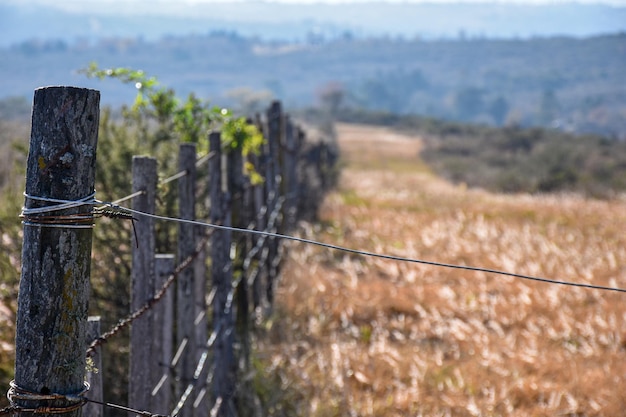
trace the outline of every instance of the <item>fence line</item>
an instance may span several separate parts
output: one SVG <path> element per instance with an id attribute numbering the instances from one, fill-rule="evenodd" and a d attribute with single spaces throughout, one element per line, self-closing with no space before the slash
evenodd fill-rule
<path id="1" fill-rule="evenodd" d="M 189 417 L 236 415 L 235 396 L 242 391 L 244 381 L 237 379 L 249 356 L 249 305 L 254 306 L 255 315 L 263 305 L 272 306 L 274 282 L 279 272 L 283 241 L 293 241 L 369 257 L 502 275 L 546 283 L 620 292 L 626 289 L 550 279 L 477 267 L 450 264 L 359 250 L 290 235 L 295 226 L 302 197 L 302 174 L 298 167 L 302 160 L 304 136 L 283 113 L 280 103 L 273 103 L 267 113 L 267 143 L 260 155 L 251 157 L 265 176 L 265 183 L 253 185 L 242 176 L 243 159 L 240 153 L 222 154 L 220 132 L 212 132 L 209 136 L 210 153 L 197 160 L 195 146 L 184 144 L 180 147 L 179 172 L 158 182 L 156 159 L 145 157 L 133 157 L 133 193 L 111 203 L 96 201 L 93 195 L 81 200 L 36 195 L 37 204 L 56 202 L 30 214 L 27 220 L 41 229 L 55 225 L 68 226 L 67 216 L 48 216 L 70 202 L 72 210 L 84 205 L 101 206 L 91 212 L 91 219 L 100 214 L 136 221 L 135 239 L 138 247 L 131 245 L 133 254 L 131 313 L 107 332 L 96 337 L 86 350 L 87 357 L 94 358 L 98 347 L 131 324 L 131 349 L 129 407 L 104 402 L 95 394 L 51 394 L 44 396 L 31 394 L 37 387 L 17 381 L 9 408 L 0 411 L 0 415 L 16 413 L 50 413 L 59 411 L 50 405 L 54 401 L 65 400 L 70 403 L 60 411 L 69 414 L 88 402 L 147 416 L 174 415 Z M 178 265 L 174 254 L 155 254 L 155 221 L 178 222 Z M 155 215 L 157 185 L 179 180 L 179 217 Z M 194 211 L 197 170 L 206 162 L 209 181 L 210 222 L 198 220 Z M 323 157 L 313 162 L 326 164 L 318 167 L 320 177 L 333 165 L 335 157 L 325 148 L 312 152 Z M 210 251 L 211 291 L 206 297 L 206 256 Z M 167 291 L 175 281 L 178 293 L 175 310 L 173 295 Z M 176 309 L 176 341 L 171 340 Z M 119 203 L 133 199 L 131 208 L 121 207 Z M 77 392 L 73 389 L 56 388 L 51 392 Z M 168 300 L 156 308 L 157 303 L 169 296 Z M 210 306 L 210 321 L 206 312 Z M 208 333 L 209 321 L 213 330 Z M 143 411 L 150 409 L 161 414 Z M 81 227 L 87 217 L 82 216 Z M 158 341 L 159 349 L 153 346 Z"/>
<path id="2" fill-rule="evenodd" d="M 202 311 L 180 312 L 177 328 L 180 332 L 178 354 L 171 363 L 180 368 L 176 370 L 179 399 L 177 405 L 184 406 L 194 388 L 200 388 L 201 393 L 193 402 L 194 413 L 177 408 L 176 414 L 192 416 L 204 401 L 207 411 L 219 415 L 234 415 L 233 395 L 239 388 L 235 379 L 237 371 L 235 357 L 243 353 L 234 351 L 235 323 L 243 324 L 239 339 L 241 345 L 248 346 L 248 283 L 252 283 L 255 311 L 261 304 L 259 287 L 263 277 L 266 288 L 265 297 L 271 303 L 272 293 L 271 287 L 278 269 L 279 239 L 265 237 L 257 239 L 235 239 L 236 263 L 231 262 L 231 232 L 227 229 L 212 231 L 192 254 L 197 225 L 181 223 L 179 227 L 179 247 L 189 246 L 179 252 L 179 259 L 183 259 L 165 281 L 157 283 L 156 258 L 168 262 L 158 270 L 172 269 L 171 256 L 154 254 L 155 240 L 155 219 L 138 219 L 127 211 L 132 210 L 145 214 L 154 214 L 156 207 L 157 177 L 156 160 L 148 157 L 133 157 L 133 193 L 112 203 L 104 203 L 94 198 L 95 193 L 83 199 L 73 200 L 67 208 L 76 208 L 89 205 L 98 207 L 81 216 L 59 216 L 52 213 L 66 207 L 61 204 L 46 205 L 41 211 L 24 212 L 25 222 L 35 222 L 42 227 L 71 227 L 92 228 L 94 218 L 102 216 L 132 220 L 136 246 L 133 251 L 131 314 L 107 332 L 94 338 L 85 355 L 93 360 L 99 346 L 131 324 L 131 349 L 129 403 L 132 407 L 144 409 L 154 400 L 148 393 L 166 393 L 171 368 L 164 373 L 153 369 L 152 363 L 157 356 L 162 364 L 167 364 L 171 351 L 153 349 L 149 340 L 164 340 L 164 335 L 173 330 L 167 307 L 158 312 L 154 307 L 180 275 L 188 276 L 178 281 L 179 295 L 178 310 L 184 310 L 194 288 L 194 275 L 204 276 L 202 262 L 195 268 L 190 268 L 196 257 L 203 257 L 207 240 L 211 238 L 213 288 L 210 296 L 213 309 L 212 319 L 213 331 L 209 337 L 202 337 L 202 322 L 206 320 L 204 288 L 198 292 Z M 193 170 L 208 161 L 213 199 L 210 205 L 212 223 L 254 228 L 276 233 L 281 226 L 285 230 L 291 226 L 280 225 L 288 217 L 281 214 L 285 197 L 280 196 L 283 170 L 279 165 L 286 160 L 295 166 L 292 156 L 279 155 L 284 131 L 291 132 L 293 128 L 284 126 L 286 122 L 279 103 L 273 103 L 267 118 L 272 120 L 268 142 L 258 159 L 267 177 L 265 184 L 251 185 L 242 175 L 243 163 L 242 154 L 231 152 L 224 159 L 220 157 L 221 143 L 219 133 L 215 132 L 210 136 L 211 152 L 197 160 L 194 151 L 181 171 L 157 183 L 166 184 L 179 179 L 180 195 L 185 183 L 189 202 L 180 201 L 181 210 L 196 205 L 193 197 L 195 185 Z M 207 390 L 200 384 L 204 380 L 213 382 L 212 405 L 205 401 Z M 60 198 L 33 196 L 32 200 L 42 205 L 60 202 Z M 207 340 L 202 354 L 193 354 L 197 341 Z M 181 211 L 180 218 L 195 222 L 195 214 Z M 208 348 L 214 346 L 212 367 L 208 367 Z M 192 389 L 184 388 L 195 365 Z M 132 209 L 123 208 L 117 204 L 132 199 Z M 161 333 L 156 330 L 156 321 L 165 323 Z M 298 180 L 294 178 L 290 184 L 297 189 Z M 26 412 L 30 408 L 14 406 L 19 410 Z M 158 275 L 162 278 L 167 274 L 161 271 Z M 288 172 L 298 175 L 293 168 Z M 169 403 L 166 399 L 158 404 Z M 187 322 L 196 325 L 184 326 Z"/>
<path id="3" fill-rule="evenodd" d="M 143 322 L 152 323 L 150 311 L 176 279 L 179 292 L 186 287 L 186 293 L 178 299 L 178 332 L 176 354 L 165 372 L 145 377 L 144 385 L 151 383 L 152 401 L 158 394 L 167 391 L 173 368 L 176 374 L 176 397 L 174 413 L 182 416 L 203 415 L 213 412 L 219 415 L 233 415 L 234 406 L 233 397 L 238 390 L 236 357 L 246 362 L 249 354 L 248 330 L 249 298 L 257 313 L 263 297 L 271 304 L 272 293 L 271 285 L 278 270 L 279 240 L 272 235 L 231 239 L 231 230 L 212 230 L 210 247 L 213 282 L 211 296 L 213 332 L 207 336 L 202 323 L 206 323 L 206 312 L 188 308 L 189 288 L 195 288 L 192 271 L 205 263 L 197 260 L 196 267 L 190 268 L 194 260 L 185 259 L 168 278 L 156 295 L 144 301 L 142 306 L 93 343 L 89 350 L 90 355 L 97 346 L 130 324 L 134 327 L 140 326 L 143 314 Z M 299 182 L 295 161 L 300 151 L 290 142 L 290 156 L 280 155 L 279 150 L 287 148 L 276 142 L 285 141 L 284 133 L 297 130 L 283 125 L 288 122 L 282 114 L 280 105 L 275 103 L 267 114 L 274 124 L 267 132 L 273 132 L 258 158 L 258 168 L 267 176 L 264 184 L 251 184 L 242 176 L 243 160 L 240 153 L 231 152 L 221 157 L 221 139 L 218 132 L 210 134 L 210 152 L 198 160 L 188 155 L 186 166 L 179 166 L 179 172 L 159 182 L 161 184 L 179 180 L 179 208 L 193 208 L 194 168 L 208 161 L 211 217 L 212 223 L 277 233 L 281 227 L 288 231 L 290 226 L 284 224 L 288 216 L 281 213 L 284 201 L 290 198 L 294 207 Z M 199 230 L 193 213 L 180 211 L 179 218 L 190 221 L 179 225 L 179 248 L 195 240 L 194 230 Z M 118 205 L 130 198 L 125 196 L 112 203 L 101 202 L 100 211 L 109 210 L 123 218 L 142 219 L 129 212 L 137 208 L 125 208 Z M 284 161 L 291 163 L 290 173 L 297 176 L 291 180 L 291 190 L 289 196 L 282 196 L 285 189 L 281 189 Z M 152 191 L 133 186 L 133 199 L 150 197 L 153 202 Z M 131 396 L 129 405 L 139 409 L 147 408 Z M 140 229 L 137 240 L 140 246 L 135 252 L 142 252 L 143 240 Z M 192 255 L 200 257 L 206 242 L 202 243 Z M 206 341 L 200 353 L 194 353 L 200 340 Z M 206 381 L 210 381 L 214 392 L 207 391 Z M 179 251 L 179 260 L 191 251 Z M 203 288 L 198 299 L 206 300 Z M 243 348 L 235 349 L 235 338 Z M 260 296 L 260 287 L 265 287 L 264 297 Z M 247 290 L 250 285 L 253 289 L 251 297 Z M 295 219 L 295 209 L 288 214 Z M 147 278 L 148 285 L 155 278 Z M 153 408 L 161 414 L 166 411 Z M 188 197 L 184 197 L 183 186 Z M 206 337 L 199 336 L 204 331 Z"/>

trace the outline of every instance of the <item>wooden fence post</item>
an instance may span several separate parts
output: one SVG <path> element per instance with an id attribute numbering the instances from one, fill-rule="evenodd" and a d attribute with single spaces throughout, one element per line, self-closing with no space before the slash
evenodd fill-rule
<path id="1" fill-rule="evenodd" d="M 283 133 L 283 120 L 282 107 L 280 101 L 274 101 L 271 105 L 267 112 L 268 137 L 268 154 L 266 181 L 267 183 L 267 213 L 268 223 L 271 216 L 276 214 L 274 212 L 277 206 L 281 182 L 279 163 L 279 147 Z M 270 307 L 273 303 L 274 280 L 276 279 L 277 271 L 274 261 L 278 253 L 278 240 L 271 236 L 268 240 L 268 270 L 266 294 Z M 275 226 L 271 232 L 277 232 Z"/>
<path id="2" fill-rule="evenodd" d="M 211 249 L 211 269 L 212 283 L 215 293 L 213 304 L 213 327 L 216 337 L 214 352 L 213 399 L 217 417 L 230 417 L 235 415 L 233 399 L 235 388 L 235 364 L 233 348 L 234 337 L 233 332 L 234 322 L 233 318 L 232 304 L 232 263 L 230 258 L 231 232 L 224 230 L 215 230 L 212 236 Z M 224 190 L 222 167 L 221 144 L 221 136 L 219 132 L 212 132 L 209 139 L 210 143 L 210 151 L 216 153 L 210 162 L 210 192 L 211 198 L 210 217 L 211 223 L 230 226 L 230 218 L 229 213 L 230 199 L 228 192 Z"/>
<path id="3" fill-rule="evenodd" d="M 203 364 L 203 368 L 197 377 L 196 383 L 195 398 L 193 405 L 194 416 L 199 417 L 209 416 L 210 408 L 211 393 L 207 378 L 211 370 L 209 346 L 208 323 L 208 311 L 207 304 L 211 302 L 207 300 L 207 248 L 208 244 L 204 244 L 194 265 L 195 285 L 194 295 L 195 311 L 195 316 L 194 323 L 197 346 L 196 353 L 197 353 L 196 364 Z M 214 158 L 219 157 L 219 155 L 209 156 L 209 161 L 207 171 L 205 171 L 206 177 L 210 177 L 212 166 L 210 161 Z M 196 231 L 197 236 L 203 236 L 208 232 L 206 228 L 199 226 Z M 208 208 L 210 205 L 210 184 L 207 188 L 207 198 L 204 202 L 204 206 Z"/>
<path id="4" fill-rule="evenodd" d="M 194 322 L 196 317 L 194 292 L 195 288 L 194 277 L 195 279 L 194 269 L 190 267 L 185 269 L 179 274 L 177 282 L 177 310 L 176 343 L 178 347 L 186 339 L 186 349 L 177 366 L 177 396 L 181 396 L 187 387 L 193 380 L 197 357 L 196 352 L 198 343 L 195 339 L 195 333 Z M 178 180 L 179 218 L 187 220 L 195 220 L 196 145 L 189 143 L 180 144 L 179 157 L 179 171 L 186 171 L 187 175 Z M 196 226 L 179 222 L 178 231 L 178 263 L 194 254 L 196 247 Z M 188 400 L 177 414 L 181 417 L 189 417 L 193 415 L 192 401 Z"/>
<path id="5" fill-rule="evenodd" d="M 153 311 L 149 311 L 133 322 L 130 333 L 129 400 L 130 407 L 147 411 L 150 407 L 151 392 L 160 375 L 156 376 L 155 366 L 154 343 L 155 337 Z M 138 219 L 135 223 L 137 242 L 132 241 L 131 302 L 131 311 L 136 311 L 155 295 L 155 223 L 152 218 L 138 215 Z M 132 209 L 154 215 L 156 203 L 157 162 L 154 158 L 134 156 L 132 162 L 132 193 L 144 191 L 132 199 Z"/>
<path id="6" fill-rule="evenodd" d="M 227 185 L 231 198 L 231 204 L 230 209 L 232 226 L 244 229 L 248 227 L 248 222 L 247 209 L 244 199 L 246 186 L 246 182 L 243 172 L 243 156 L 241 150 L 237 150 L 231 149 L 227 155 Z M 246 327 L 247 318 L 247 301 L 246 283 L 245 279 L 241 279 L 235 290 L 237 301 L 237 324 Z M 236 277 L 243 274 L 243 262 L 245 255 L 245 243 L 246 235 L 242 234 L 237 234 L 234 239 L 236 252 L 234 258 L 233 272 Z"/>
<path id="7" fill-rule="evenodd" d="M 32 115 L 32 126 L 26 178 L 26 193 L 22 258 L 23 262 L 18 300 L 15 349 L 15 383 L 18 388 L 37 394 L 76 394 L 83 391 L 86 359 L 86 329 L 87 325 L 92 235 L 89 217 L 93 207 L 86 205 L 40 214 L 30 214 L 28 210 L 57 204 L 40 198 L 75 201 L 90 196 L 94 191 L 96 153 L 100 95 L 99 91 L 69 87 L 47 87 L 35 90 Z M 63 407 L 71 404 L 66 400 L 44 400 L 32 401 L 16 398 L 14 404 L 23 407 L 52 406 Z M 82 215 L 87 217 L 88 224 L 78 224 L 60 216 Z M 62 414 L 68 416 L 80 416 L 80 409 Z M 33 415 L 22 411 L 21 416 Z M 42 413 L 37 416 L 47 416 L 52 414 Z"/>
<path id="8" fill-rule="evenodd" d="M 286 231 L 294 230 L 296 224 L 297 212 L 298 190 L 297 165 L 297 158 L 299 150 L 298 145 L 298 141 L 295 130 L 297 130 L 288 116 L 285 116 L 285 132 L 284 143 L 282 147 L 283 153 L 283 165 L 282 163 L 283 172 L 282 179 L 284 184 L 283 189 L 285 196 L 284 211 L 285 215 L 284 222 L 284 227 Z"/>
<path id="9" fill-rule="evenodd" d="M 150 411 L 161 414 L 166 415 L 171 411 L 172 399 L 172 377 L 173 373 L 170 367 L 173 357 L 174 303 L 174 294 L 169 290 L 154 308 L 154 316 L 155 334 L 158 339 L 154 341 L 156 349 L 155 353 L 154 361 L 158 361 L 158 374 L 160 378 L 157 383 L 153 388 L 151 394 L 152 399 Z M 172 254 L 155 254 L 155 269 L 156 289 L 161 288 L 169 277 L 174 272 L 175 266 L 175 256 Z"/>
<path id="10" fill-rule="evenodd" d="M 262 296 L 263 281 L 267 275 L 266 262 L 259 262 L 263 258 L 263 254 L 267 249 L 267 244 L 263 243 L 263 248 L 259 249 L 255 259 L 259 261 L 257 265 L 257 271 L 253 278 L 252 284 L 252 298 L 256 316 L 259 317 L 262 313 L 262 304 L 265 300 Z M 255 220 L 256 226 L 256 230 L 263 231 L 267 228 L 268 204 L 267 180 L 264 183 L 253 186 L 252 194 L 254 209 L 256 216 Z M 262 175 L 266 176 L 268 171 L 267 167 L 268 153 L 268 147 L 266 143 L 262 145 L 259 155 L 251 155 L 251 161 L 253 164 Z M 265 236 L 254 235 L 252 238 L 252 243 L 255 247 L 268 240 Z M 257 115 L 256 122 L 257 128 L 263 132 L 263 125 L 260 119 L 260 115 Z"/>
<path id="11" fill-rule="evenodd" d="M 248 287 L 244 262 L 249 250 L 248 239 L 250 235 L 239 233 L 234 236 L 232 247 L 235 248 L 233 260 L 234 294 L 236 309 L 235 319 L 237 335 L 237 348 L 236 355 L 239 364 L 239 368 L 247 371 L 248 366 L 250 349 Z M 227 183 L 231 198 L 231 225 L 237 228 L 246 229 L 250 223 L 250 210 L 248 198 L 249 183 L 244 175 L 244 161 L 241 149 L 231 149 L 227 156 Z M 239 386 L 237 398 L 241 399 L 246 393 Z M 246 401 L 238 401 L 240 408 Z"/>
<path id="12" fill-rule="evenodd" d="M 206 294 L 206 288 L 207 282 L 206 275 L 207 271 L 206 262 L 206 247 L 203 247 L 194 266 L 195 282 L 194 299 L 195 297 L 195 317 L 194 322 L 196 343 L 198 343 L 196 351 L 197 355 L 196 362 L 205 361 L 209 357 L 207 344 L 208 336 L 208 324 Z M 207 416 L 209 412 L 208 404 L 209 400 L 207 393 L 207 376 L 211 367 L 207 364 L 198 376 L 197 383 L 196 398 L 193 404 L 194 414 L 197 417 Z M 202 232 L 206 231 L 203 227 Z"/>
<path id="13" fill-rule="evenodd" d="M 103 402 L 103 381 L 101 361 L 101 349 L 99 346 L 91 357 L 91 362 L 87 367 L 86 379 L 90 386 L 88 398 L 99 402 Z M 87 343 L 89 344 L 101 335 L 101 320 L 99 316 L 91 316 L 88 318 Z M 90 417 L 103 417 L 103 405 L 93 402 L 88 402 L 83 408 L 83 415 Z"/>
<path id="14" fill-rule="evenodd" d="M 196 354 L 197 352 L 196 363 L 202 361 L 206 364 L 203 369 L 197 377 L 196 384 L 197 384 L 196 397 L 193 403 L 194 416 L 199 417 L 203 417 L 209 415 L 209 395 L 207 395 L 207 379 L 210 369 L 207 359 L 209 355 L 207 343 L 208 339 L 208 323 L 206 293 L 207 288 L 206 245 L 198 255 L 198 258 L 194 265 L 195 283 L 194 298 L 195 310 L 194 328 L 197 345 Z M 200 231 L 205 232 L 204 228 Z"/>

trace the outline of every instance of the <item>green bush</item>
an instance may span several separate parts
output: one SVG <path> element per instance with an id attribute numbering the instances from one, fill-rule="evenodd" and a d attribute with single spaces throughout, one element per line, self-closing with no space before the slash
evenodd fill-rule
<path id="1" fill-rule="evenodd" d="M 479 125 L 445 121 L 414 115 L 403 116 L 382 112 L 371 112 L 355 109 L 343 109 L 337 117 L 341 121 L 388 126 L 423 137 L 425 141 L 425 148 L 421 156 L 438 174 L 455 182 L 499 192 L 577 192 L 589 196 L 606 198 L 626 190 L 626 142 L 594 135 L 576 135 L 550 129 L 536 128 L 524 128 L 513 126 L 498 128 Z"/>

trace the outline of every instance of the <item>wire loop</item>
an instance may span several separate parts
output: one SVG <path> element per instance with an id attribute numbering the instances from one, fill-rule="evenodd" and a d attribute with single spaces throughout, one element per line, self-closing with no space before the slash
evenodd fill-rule
<path id="1" fill-rule="evenodd" d="M 71 209 L 84 206 L 92 206 L 99 203 L 95 199 L 95 191 L 82 199 L 74 200 L 66 200 L 35 196 L 24 193 L 25 199 L 36 201 L 55 203 L 47 206 L 30 208 L 23 207 L 20 216 L 23 220 L 22 223 L 26 226 L 58 228 L 64 228 L 87 229 L 93 228 L 93 212 L 91 208 L 87 212 L 70 214 L 55 214 L 52 212 Z"/>
<path id="2" fill-rule="evenodd" d="M 10 406 L 3 410 L 7 414 L 11 414 L 20 412 L 25 413 L 35 413 L 62 414 L 77 410 L 83 406 L 87 401 L 85 394 L 89 391 L 90 387 L 89 382 L 84 382 L 84 389 L 78 393 L 72 394 L 60 394 L 56 393 L 44 394 L 33 392 L 18 386 L 13 379 L 10 383 L 10 388 L 7 393 L 7 399 L 9 400 Z M 66 405 L 40 405 L 36 407 L 26 407 L 16 404 L 17 400 L 26 401 L 55 401 L 62 400 L 69 403 Z"/>

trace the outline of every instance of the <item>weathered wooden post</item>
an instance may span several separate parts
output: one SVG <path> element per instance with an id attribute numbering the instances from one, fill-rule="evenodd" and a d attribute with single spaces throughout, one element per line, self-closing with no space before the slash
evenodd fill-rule
<path id="1" fill-rule="evenodd" d="M 266 263 L 260 261 L 263 256 L 263 252 L 267 250 L 267 238 L 255 234 L 252 238 L 252 244 L 255 246 L 264 245 L 258 251 L 255 258 L 258 262 L 256 269 L 258 270 L 252 278 L 252 299 L 256 315 L 260 316 L 262 312 L 263 292 L 262 293 L 263 281 L 267 275 Z M 267 180 L 260 184 L 253 185 L 252 195 L 254 208 L 256 215 L 255 221 L 256 225 L 256 230 L 263 231 L 266 229 L 268 212 L 267 207 L 268 202 L 267 197 Z M 262 144 L 259 156 L 251 154 L 251 161 L 262 175 L 267 175 L 268 148 L 267 144 Z M 261 132 L 265 132 L 264 126 L 259 115 L 257 115 L 255 124 Z"/>
<path id="2" fill-rule="evenodd" d="M 166 415 L 171 411 L 173 380 L 172 376 L 173 374 L 170 368 L 173 357 L 174 305 L 174 294 L 169 290 L 154 308 L 154 321 L 156 336 L 159 339 L 155 341 L 155 360 L 158 361 L 158 374 L 160 378 L 156 384 L 152 389 L 151 396 L 151 406 L 150 411 L 161 414 Z M 175 269 L 175 256 L 172 254 L 155 254 L 155 275 L 156 283 L 155 287 L 158 289 L 162 287 Z"/>
<path id="3" fill-rule="evenodd" d="M 286 232 L 295 229 L 297 214 L 298 188 L 297 168 L 298 144 L 296 128 L 288 116 L 285 116 L 285 128 L 284 143 L 282 147 L 283 152 L 282 167 L 283 192 L 285 196 L 284 211 L 285 214 L 283 226 Z"/>
<path id="4" fill-rule="evenodd" d="M 277 207 L 281 181 L 279 163 L 279 147 L 283 133 L 283 120 L 282 107 L 280 101 L 274 101 L 271 105 L 267 112 L 268 139 L 268 154 L 266 179 L 267 185 L 267 192 L 268 224 L 271 217 L 275 215 L 274 211 Z M 278 240 L 271 236 L 268 240 L 268 270 L 266 294 L 269 304 L 273 304 L 274 281 L 277 274 L 277 267 L 274 261 L 278 253 Z M 270 230 L 276 232 L 278 229 Z"/>
<path id="5" fill-rule="evenodd" d="M 248 243 L 248 234 L 239 233 L 234 236 L 232 247 L 235 249 L 233 258 L 234 296 L 236 307 L 236 313 L 235 317 L 238 347 L 236 354 L 240 368 L 247 370 L 248 366 L 250 349 L 248 287 L 244 262 L 247 254 L 250 249 Z M 241 149 L 231 149 L 227 156 L 227 183 L 231 198 L 231 205 L 230 209 L 232 226 L 245 230 L 250 224 L 250 211 L 248 197 L 249 182 L 244 174 L 244 159 Z M 243 407 L 243 400 L 238 403 Z M 241 388 L 238 393 L 243 394 Z"/>
<path id="6" fill-rule="evenodd" d="M 196 351 L 197 355 L 197 363 L 205 361 L 208 356 L 208 348 L 207 344 L 208 336 L 208 328 L 207 305 L 206 299 L 207 289 L 206 244 L 200 252 L 194 266 L 195 282 L 195 288 L 194 292 L 195 302 L 195 317 L 194 322 L 196 343 L 198 343 Z M 205 395 L 207 392 L 207 376 L 211 367 L 207 364 L 199 375 L 197 380 L 198 388 L 196 391 L 196 398 L 193 405 L 194 409 L 194 415 L 198 417 L 203 417 L 209 415 L 209 395 Z M 200 231 L 205 232 L 204 228 Z"/>
<path id="7" fill-rule="evenodd" d="M 244 195 L 246 187 L 246 180 L 243 173 L 243 157 L 241 149 L 230 149 L 226 156 L 227 158 L 227 175 L 226 182 L 230 197 L 231 226 L 245 229 L 248 225 L 248 221 L 244 199 Z M 246 236 L 242 234 L 238 234 L 233 238 L 236 251 L 234 258 L 233 272 L 236 276 L 242 273 L 243 254 L 245 257 L 245 252 L 242 252 L 245 238 Z M 240 291 L 236 288 L 236 292 Z"/>
<path id="8" fill-rule="evenodd" d="M 86 359 L 86 330 L 87 326 L 92 235 L 92 206 L 94 187 L 100 92 L 93 90 L 70 87 L 46 87 L 35 90 L 32 115 L 32 126 L 26 178 L 26 193 L 24 219 L 23 262 L 18 300 L 15 349 L 16 355 L 14 386 L 10 394 L 15 406 L 25 408 L 48 407 L 59 408 L 56 412 L 68 416 L 80 416 L 80 409 L 68 412 L 62 411 L 78 402 L 67 399 L 52 400 L 45 397 L 51 394 L 78 394 L 83 391 Z M 85 199 L 87 205 L 71 204 L 62 209 L 48 211 L 44 207 L 59 205 L 59 201 L 74 201 Z M 19 415 L 28 416 L 33 414 L 20 411 Z M 37 416 L 53 416 L 46 412 Z"/>
<path id="9" fill-rule="evenodd" d="M 176 394 L 180 397 L 188 386 L 193 380 L 197 357 L 196 353 L 197 343 L 195 336 L 194 322 L 196 317 L 194 293 L 195 287 L 194 280 L 195 276 L 193 268 L 186 268 L 179 274 L 177 284 L 177 311 L 176 344 L 180 345 L 186 339 L 186 349 L 184 354 L 180 359 L 177 366 L 177 387 Z M 179 155 L 179 171 L 185 171 L 186 175 L 180 178 L 178 182 L 179 212 L 179 218 L 187 220 L 195 220 L 196 145 L 188 143 L 180 144 Z M 179 222 L 178 235 L 178 263 L 193 255 L 196 249 L 196 226 Z M 187 401 L 179 412 L 179 417 L 191 417 L 193 413 L 192 401 Z"/>
<path id="10" fill-rule="evenodd" d="M 233 400 L 235 388 L 235 363 L 233 347 L 234 337 L 233 309 L 229 307 L 232 288 L 232 263 L 230 258 L 231 232 L 226 230 L 215 230 L 212 236 L 211 249 L 211 269 L 212 283 L 215 294 L 213 302 L 213 327 L 216 337 L 214 352 L 213 400 L 218 417 L 227 416 L 233 416 L 234 407 Z M 209 139 L 210 143 L 210 151 L 216 154 L 210 161 L 210 192 L 211 198 L 210 217 L 211 223 L 230 226 L 230 218 L 229 214 L 230 198 L 223 182 L 221 147 L 221 136 L 219 132 L 212 132 Z"/>
<path id="11" fill-rule="evenodd" d="M 151 392 L 159 377 L 154 370 L 154 344 L 155 336 L 153 312 L 149 311 L 132 323 L 130 335 L 129 393 L 129 405 L 133 408 L 143 410 L 150 409 Z M 131 311 L 136 311 L 155 295 L 155 222 L 151 217 L 137 215 L 138 219 L 135 223 L 137 242 L 132 244 L 131 299 Z M 134 156 L 132 162 L 132 193 L 143 192 L 132 199 L 132 209 L 154 215 L 156 203 L 157 163 L 155 158 Z"/>

